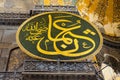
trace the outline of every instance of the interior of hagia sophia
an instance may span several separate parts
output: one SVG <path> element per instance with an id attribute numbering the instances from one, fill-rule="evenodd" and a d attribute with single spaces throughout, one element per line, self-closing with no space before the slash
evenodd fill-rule
<path id="1" fill-rule="evenodd" d="M 0 80 L 52 80 L 120 80 L 120 1 L 118 0 L 0 0 Z M 94 25 L 100 32 L 103 38 L 103 45 L 101 42 L 102 47 L 100 51 L 95 55 L 83 60 L 73 61 L 64 62 L 59 60 L 55 61 L 40 60 L 38 59 L 32 58 L 22 50 L 16 41 L 16 34 L 18 30 L 18 29 L 23 22 L 29 18 L 38 14 L 40 14 L 48 12 L 69 12 L 75 14 L 79 16 L 83 19 Z M 91 64 L 89 65 L 83 62 L 91 62 L 94 68 L 93 73 L 92 71 Z M 79 69 L 74 71 L 74 65 L 78 65 Z M 66 68 L 60 68 L 61 65 L 65 67 Z M 57 67 L 56 66 L 58 67 L 53 69 L 53 67 Z M 62 47 L 66 47 L 65 45 Z M 91 70 L 91 72 L 88 71 Z M 85 66 L 88 65 L 87 67 Z M 84 73 L 81 72 L 83 71 Z"/>

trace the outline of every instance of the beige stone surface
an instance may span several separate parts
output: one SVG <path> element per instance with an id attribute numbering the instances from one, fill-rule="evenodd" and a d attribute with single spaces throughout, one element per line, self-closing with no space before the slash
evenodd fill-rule
<path id="1" fill-rule="evenodd" d="M 1 50 L 3 49 L 0 49 L 0 57 L 1 55 Z"/>
<path id="2" fill-rule="evenodd" d="M 1 42 L 3 34 L 3 30 L 0 30 L 0 42 Z"/>
<path id="3" fill-rule="evenodd" d="M 10 43 L 0 42 L 0 49 L 10 48 L 10 47 L 12 43 Z"/>
<path id="4" fill-rule="evenodd" d="M 5 30 L 3 35 L 2 42 L 11 43 L 15 43 L 16 41 L 16 31 L 18 30 Z"/>
<path id="5" fill-rule="evenodd" d="M 17 30 L 19 26 L 20 25 L 0 25 L 0 30 Z"/>
<path id="6" fill-rule="evenodd" d="M 27 13 L 30 9 L 34 8 L 34 5 L 33 0 L 0 0 L 0 12 L 9 12 L 7 11 L 12 12 L 26 12 L 27 10 Z M 10 6 L 10 7 L 9 8 L 9 6 Z"/>
<path id="7" fill-rule="evenodd" d="M 120 80 L 120 76 L 116 77 L 116 79 L 114 80 Z"/>
<path id="8" fill-rule="evenodd" d="M 21 66 L 23 63 L 26 57 L 26 53 L 25 55 L 20 49 L 16 49 L 12 51 L 11 52 L 11 56 L 8 66 L 8 71 L 14 71 L 15 69 L 18 70 L 23 70 L 21 67 Z"/>
<path id="9" fill-rule="evenodd" d="M 6 68 L 7 58 L 3 57 L 4 58 L 0 58 L 0 71 L 3 72 L 4 72 Z"/>
<path id="10" fill-rule="evenodd" d="M 9 51 L 6 47 L 6 49 L 2 49 L 1 57 L 3 57 L 8 58 L 9 54 Z"/>
<path id="11" fill-rule="evenodd" d="M 3 7 L 4 5 L 4 0 L 0 0 L 0 7 Z"/>

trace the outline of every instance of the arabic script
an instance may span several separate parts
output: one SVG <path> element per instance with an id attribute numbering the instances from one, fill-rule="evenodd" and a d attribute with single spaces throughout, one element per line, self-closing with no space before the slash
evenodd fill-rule
<path id="1" fill-rule="evenodd" d="M 69 13 L 59 12 L 53 13 L 55 12 L 47 12 L 49 13 L 42 14 L 32 18 L 26 22 L 24 24 L 20 30 L 19 34 L 20 44 L 28 51 L 28 55 L 29 55 L 36 58 L 40 57 L 41 58 L 57 60 L 59 58 L 62 60 L 71 60 L 83 58 L 92 54 L 95 52 L 97 53 L 96 51 L 100 46 L 99 46 L 101 42 L 100 36 L 97 29 L 90 24 L 90 23 L 76 15 Z"/>

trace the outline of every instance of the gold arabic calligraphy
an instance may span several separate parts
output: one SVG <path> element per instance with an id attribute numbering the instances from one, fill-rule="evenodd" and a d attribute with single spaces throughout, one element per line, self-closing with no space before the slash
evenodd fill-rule
<path id="1" fill-rule="evenodd" d="M 77 29 L 81 28 L 81 27 L 80 23 L 81 24 L 80 20 L 77 20 L 77 23 L 73 24 L 72 27 L 69 27 L 69 26 L 65 28 L 66 27 L 62 27 L 57 24 L 57 23 L 62 22 L 62 26 L 66 26 L 65 22 L 66 23 L 72 23 L 72 21 L 64 19 L 60 19 L 53 21 L 52 17 L 53 16 L 49 14 L 48 16 L 49 22 L 48 27 L 47 31 L 48 29 L 47 35 L 48 39 L 46 41 L 45 39 L 46 50 L 41 48 L 43 47 L 41 46 L 42 42 L 42 41 L 46 38 L 42 36 L 42 37 L 36 39 L 36 38 L 35 39 L 35 40 L 39 40 L 36 47 L 39 52 L 46 55 L 61 55 L 69 57 L 76 57 L 85 55 L 89 53 L 94 50 L 95 46 L 96 45 L 94 40 L 92 38 L 85 36 L 79 35 L 72 33 L 72 31 Z M 80 49 L 79 40 L 77 39 L 81 39 L 89 41 L 92 45 L 90 46 L 85 42 L 84 42 L 81 44 L 83 48 L 88 49 L 82 52 L 76 52 Z M 73 43 L 73 49 L 67 50 L 62 50 L 58 47 L 57 42 L 60 42 L 61 41 L 65 43 L 60 46 L 65 49 L 68 45 L 72 45 Z M 48 48 L 46 44 L 48 44 L 46 43 L 50 41 L 54 42 L 53 43 L 54 51 L 51 51 L 47 50 Z M 52 37 L 51 32 L 52 34 L 52 29 L 53 27 L 61 31 L 61 32 L 54 37 Z M 88 29 L 82 32 L 85 34 L 89 34 L 90 33 L 91 35 L 95 35 L 96 33 Z M 38 29 L 38 36 L 39 34 L 40 36 L 39 30 Z M 68 35 L 72 37 L 67 37 Z M 37 33 L 36 35 L 35 37 L 37 36 Z M 37 27 L 37 22 L 36 25 Z M 78 24 L 80 25 L 77 25 Z"/>
<path id="2" fill-rule="evenodd" d="M 31 41 L 34 45 L 34 41 L 39 40 L 42 38 L 40 35 L 46 32 L 47 32 L 48 28 L 46 27 L 46 23 L 44 19 L 42 17 L 42 21 L 41 22 L 37 22 L 29 24 L 25 27 L 26 28 L 21 30 L 24 32 L 26 31 L 30 33 L 27 33 L 25 37 L 27 38 L 25 40 Z"/>

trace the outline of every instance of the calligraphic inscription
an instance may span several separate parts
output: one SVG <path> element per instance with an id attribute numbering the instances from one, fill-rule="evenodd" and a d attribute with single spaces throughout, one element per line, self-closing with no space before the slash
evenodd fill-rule
<path id="1" fill-rule="evenodd" d="M 39 59 L 55 60 L 72 61 L 76 60 L 85 59 L 85 58 L 93 55 L 96 53 L 98 53 L 102 46 L 102 41 L 103 43 L 102 37 L 99 31 L 91 24 L 87 21 L 83 19 L 77 15 L 71 13 L 65 12 L 46 12 L 48 13 L 39 14 L 35 16 L 32 17 L 23 23 L 19 28 L 16 36 L 17 42 L 20 48 L 27 54 L 32 57 Z"/>

